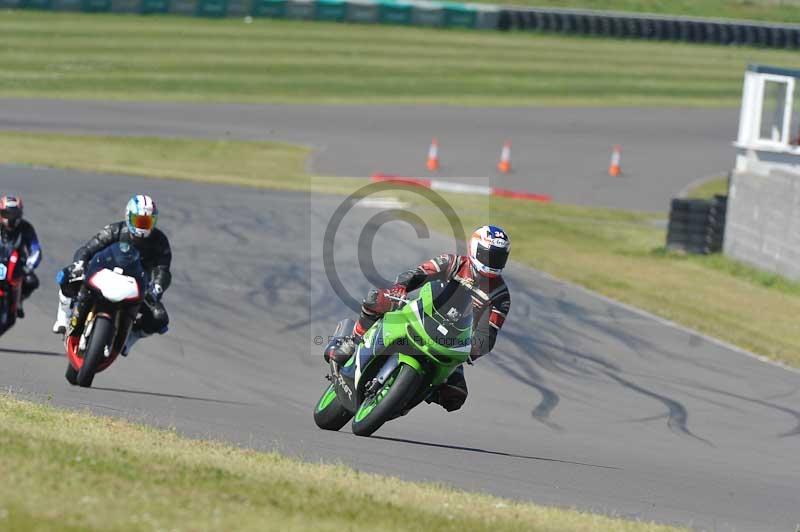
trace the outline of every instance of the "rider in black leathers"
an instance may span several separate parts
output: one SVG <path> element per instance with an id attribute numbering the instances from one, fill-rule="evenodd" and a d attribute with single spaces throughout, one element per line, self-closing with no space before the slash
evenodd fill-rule
<path id="1" fill-rule="evenodd" d="M 140 307 L 141 317 L 135 322 L 124 355 L 128 351 L 135 341 L 142 337 L 166 332 L 169 321 L 168 315 L 161 299 L 171 282 L 170 270 L 172 255 L 168 239 L 162 231 L 155 227 L 157 212 L 155 205 L 149 196 L 139 195 L 132 198 L 127 207 L 127 220 L 114 223 L 107 226 L 74 253 L 74 263 L 67 267 L 61 282 L 59 314 L 52 332 L 64 334 L 68 329 L 70 335 L 77 336 L 81 334 L 88 307 L 88 292 L 85 287 L 76 292 L 76 288 L 82 286 L 69 281 L 83 274 L 83 267 L 96 253 L 117 242 L 129 243 L 137 249 L 141 257 L 143 267 L 149 273 L 150 283 L 148 298 L 149 303 Z M 70 307 L 74 307 L 68 328 L 66 321 Z"/>

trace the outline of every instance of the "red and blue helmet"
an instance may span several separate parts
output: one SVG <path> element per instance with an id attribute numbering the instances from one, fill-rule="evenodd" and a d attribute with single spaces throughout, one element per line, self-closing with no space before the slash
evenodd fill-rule
<path id="1" fill-rule="evenodd" d="M 0 223 L 9 229 L 14 229 L 18 226 L 22 219 L 23 213 L 23 205 L 22 198 L 18 196 L 4 195 L 0 197 Z"/>
<path id="2" fill-rule="evenodd" d="M 469 258 L 472 265 L 477 272 L 486 277 L 496 277 L 501 273 L 506 264 L 510 251 L 510 239 L 504 230 L 498 226 L 487 225 L 476 229 L 469 241 Z"/>

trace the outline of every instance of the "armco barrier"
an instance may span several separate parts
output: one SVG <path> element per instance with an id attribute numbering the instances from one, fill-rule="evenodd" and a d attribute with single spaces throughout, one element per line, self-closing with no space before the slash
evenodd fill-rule
<path id="1" fill-rule="evenodd" d="M 795 49 L 800 48 L 800 25 L 718 19 L 710 19 L 618 12 L 565 9 L 500 7 L 496 5 L 446 2 L 431 0 L 0 0 L 0 8 L 123 13 L 169 13 L 207 17 L 244 16 L 349 22 L 409 25 L 433 27 L 531 31 L 618 38 L 677 41 L 723 45 L 740 45 Z"/>

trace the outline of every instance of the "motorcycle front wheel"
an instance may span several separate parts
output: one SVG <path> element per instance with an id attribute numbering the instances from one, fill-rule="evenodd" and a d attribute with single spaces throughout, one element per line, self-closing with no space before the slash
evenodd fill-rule
<path id="1" fill-rule="evenodd" d="M 377 391 L 362 402 L 353 419 L 352 428 L 353 433 L 359 436 L 369 436 L 377 430 L 403 408 L 409 399 L 413 397 L 424 378 L 413 368 L 406 364 L 400 364 L 397 368 Z"/>
<path id="2" fill-rule="evenodd" d="M 82 387 L 91 387 L 96 371 L 105 358 L 104 352 L 107 346 L 110 346 L 114 331 L 114 326 L 109 318 L 102 316 L 96 316 L 84 355 L 83 365 L 78 372 L 77 377 L 77 384 Z"/>
<path id="3" fill-rule="evenodd" d="M 324 430 L 339 431 L 354 415 L 342 405 L 338 398 L 333 384 L 331 382 L 317 403 L 314 412 L 314 420 L 318 427 Z"/>

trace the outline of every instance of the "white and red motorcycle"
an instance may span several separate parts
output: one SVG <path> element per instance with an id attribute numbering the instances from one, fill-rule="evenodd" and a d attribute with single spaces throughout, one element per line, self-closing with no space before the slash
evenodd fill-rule
<path id="1" fill-rule="evenodd" d="M 89 297 L 89 309 L 85 316 L 83 331 L 80 336 L 66 336 L 65 349 L 69 362 L 65 377 L 71 384 L 83 387 L 91 387 L 95 374 L 108 368 L 122 351 L 141 305 L 146 304 L 145 297 L 148 280 L 138 250 L 126 243 L 115 243 L 95 255 L 87 265 L 83 276 L 75 278 L 69 282 L 82 282 L 82 298 Z"/>

